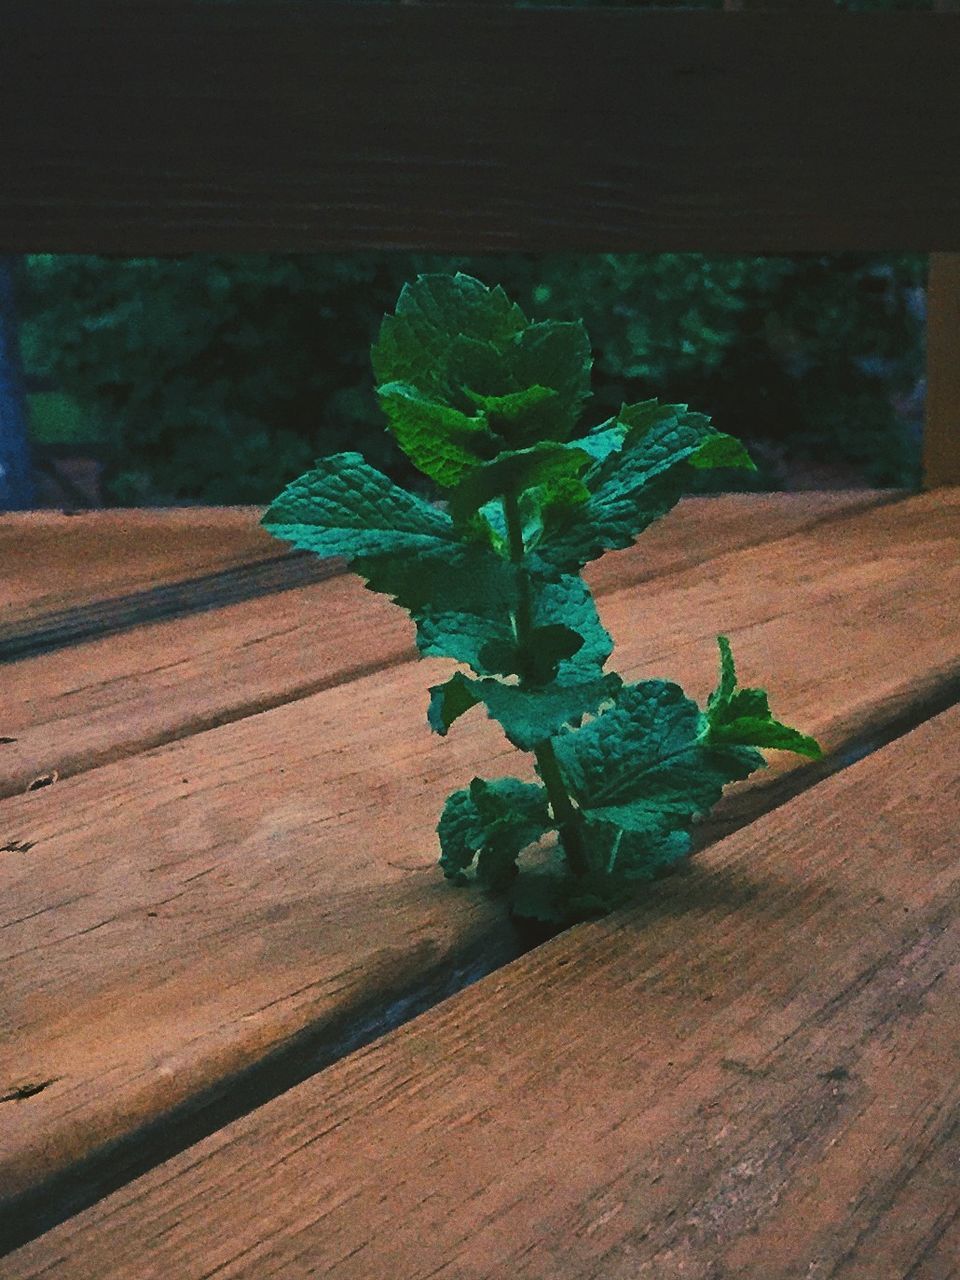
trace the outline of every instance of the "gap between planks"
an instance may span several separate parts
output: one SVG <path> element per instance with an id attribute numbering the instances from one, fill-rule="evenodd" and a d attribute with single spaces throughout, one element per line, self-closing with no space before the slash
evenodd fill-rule
<path id="1" fill-rule="evenodd" d="M 0 608 L 0 640 L 29 635 L 33 626 L 41 626 L 78 608 L 110 601 L 164 584 L 168 586 L 217 571 L 232 569 L 278 556 L 279 545 L 259 524 L 262 507 L 121 509 L 72 513 L 38 511 L 4 514 L 0 522 L 0 557 L 5 569 Z"/>
<path id="2" fill-rule="evenodd" d="M 345 562 L 335 559 L 322 560 L 304 553 L 290 552 L 210 573 L 91 602 L 0 627 L 0 664 L 8 664 L 128 631 L 156 622 L 173 621 L 205 610 L 224 607 L 325 580 L 346 572 Z"/>
<path id="3" fill-rule="evenodd" d="M 186 1280 L 324 1276 L 339 1280 L 384 1276 L 535 1280 L 705 1280 L 722 1274 L 752 1280 L 805 1275 L 946 1280 L 958 1255 L 955 1149 L 960 1041 L 960 884 L 955 845 L 960 708 L 954 708 L 714 847 L 686 872 L 659 882 L 642 905 L 572 930 L 218 1132 L 22 1249 L 7 1261 L 8 1280 L 138 1280 L 174 1274 Z"/>
<path id="4" fill-rule="evenodd" d="M 245 1071 L 314 1029 L 336 1040 L 350 1012 L 437 989 L 471 949 L 487 946 L 494 965 L 517 944 L 498 907 L 437 883 L 431 832 L 444 793 L 484 764 L 518 763 L 490 722 L 478 717 L 441 745 L 419 724 L 407 727 L 409 706 L 439 662 L 358 681 L 344 704 L 341 689 L 1 805 L 26 854 L 7 855 L 5 902 L 22 904 L 21 938 L 36 948 L 7 965 L 8 989 L 34 1024 L 33 1040 L 22 1026 L 19 1052 L 0 1067 L 2 1090 L 51 1079 L 51 1085 L 14 1106 L 4 1178 L 39 1208 L 51 1178 L 99 1149 L 101 1175 L 138 1157 L 138 1137 L 152 1121 L 235 1086 Z M 618 663 L 629 678 L 657 674 L 661 665 L 700 698 L 714 683 L 714 617 L 722 610 L 746 681 L 767 674 L 778 713 L 821 735 L 835 751 L 856 741 L 860 725 L 920 711 L 957 671 L 955 495 L 944 493 L 861 514 L 839 541 L 832 525 L 726 557 L 654 584 L 649 629 L 639 632 L 629 591 L 609 596 L 603 616 L 619 644 Z M 19 1230 L 31 1219 L 22 1197 L 6 1219 Z M 778 673 L 769 669 L 769 654 L 784 657 L 798 655 Z M 79 1195 L 97 1194 L 90 1164 Z M 863 670 L 851 656 L 852 632 L 858 632 Z M 59 879 L 62 906 L 50 914 L 50 894 Z M 701 618 L 702 636 L 691 635 L 691 619 Z M 49 965 L 57 970 L 53 1005 Z M 430 842 L 429 859 L 413 851 Z"/>
<path id="5" fill-rule="evenodd" d="M 0 798 L 24 791 L 37 778 L 70 775 L 245 718 L 416 657 L 412 626 L 403 610 L 363 589 L 357 577 L 339 575 L 319 588 L 276 592 L 268 604 L 263 600 L 142 627 L 128 633 L 14 664 L 3 672 L 9 708 L 0 729 L 0 755 Z M 732 551 L 770 542 L 826 522 L 836 524 L 863 510 L 905 500 L 899 492 L 866 491 L 832 494 L 742 495 L 686 500 L 628 551 L 610 554 L 588 568 L 587 577 L 598 596 L 694 567 Z M 332 566 L 311 557 L 299 562 L 322 576 Z"/>

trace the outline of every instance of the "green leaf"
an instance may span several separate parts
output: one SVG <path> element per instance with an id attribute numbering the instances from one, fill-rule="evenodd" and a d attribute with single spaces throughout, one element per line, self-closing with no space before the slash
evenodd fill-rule
<path id="1" fill-rule="evenodd" d="M 470 402 L 484 409 L 491 429 L 507 448 L 516 449 L 540 440 L 562 441 L 568 437 L 578 421 L 584 401 L 589 397 L 591 360 L 589 339 L 581 323 L 550 321 L 528 325 L 497 350 L 493 344 L 460 343 L 450 349 L 448 382 L 459 386 Z"/>
<path id="2" fill-rule="evenodd" d="M 430 688 L 430 698 L 427 717 L 430 727 L 441 736 L 445 736 L 451 726 L 456 719 L 480 701 L 473 689 L 471 680 L 458 672 L 444 683 Z"/>
<path id="3" fill-rule="evenodd" d="M 494 640 L 485 645 L 480 654 L 481 661 L 488 671 L 506 675 L 515 674 L 531 684 L 545 684 L 556 678 L 559 664 L 580 651 L 585 643 L 584 636 L 564 624 L 551 624 L 532 628 L 527 646 L 522 650 L 514 641 Z"/>
<path id="4" fill-rule="evenodd" d="M 466 334 L 454 335 L 447 352 L 441 376 L 438 380 L 446 389 L 445 393 L 451 403 L 461 404 L 475 412 L 479 402 L 507 399 L 511 418 L 515 420 L 524 418 L 533 408 L 533 403 L 538 397 L 536 393 L 529 397 L 524 394 L 533 388 L 518 389 L 512 377 L 504 354 L 513 337 L 509 337 L 500 342 L 479 340 Z M 490 422 L 491 415 L 484 408 L 484 417 Z M 518 393 L 520 398 L 516 401 L 511 398 Z"/>
<path id="5" fill-rule="evenodd" d="M 555 580 L 534 580 L 535 586 L 532 603 L 532 617 L 535 627 L 542 628 L 558 624 L 570 629 L 582 638 L 583 643 L 564 658 L 560 654 L 555 680 L 560 685 L 580 683 L 597 677 L 614 647 L 609 633 L 601 625 L 594 600 L 588 585 L 581 577 L 574 575 L 562 575 Z"/>
<path id="6" fill-rule="evenodd" d="M 317 460 L 313 469 L 288 485 L 265 513 L 261 522 L 273 535 L 321 556 L 343 556 L 352 561 L 361 556 L 408 553 L 449 553 L 457 544 L 451 517 L 389 480 L 355 453 L 344 453 Z"/>
<path id="7" fill-rule="evenodd" d="M 513 566 L 482 544 L 460 544 L 447 545 L 439 555 L 363 557 L 352 565 L 367 581 L 370 588 L 388 595 L 410 612 L 417 626 L 417 646 L 424 656 L 443 656 L 465 662 L 482 674 L 490 673 L 480 659 L 480 650 L 492 640 L 512 640 L 511 614 L 516 608 L 516 575 Z"/>
<path id="8" fill-rule="evenodd" d="M 529 680 L 542 681 L 555 660 L 557 679 L 562 684 L 578 683 L 597 677 L 612 648 L 612 641 L 601 625 L 588 587 L 579 577 L 562 575 L 554 580 L 531 579 L 531 618 L 537 647 L 519 654 L 513 621 L 519 607 L 518 580 L 515 566 L 480 544 L 443 544 L 442 553 L 416 556 L 361 557 L 352 567 L 366 579 L 370 588 L 388 595 L 410 612 L 417 626 L 417 644 L 421 654 L 454 658 L 469 665 L 478 675 L 507 675 L 525 671 Z M 575 647 L 571 638 L 560 640 L 560 633 L 543 629 L 557 627 L 576 633 L 583 642 Z M 560 652 L 559 646 L 569 645 L 569 656 Z"/>
<path id="9" fill-rule="evenodd" d="M 505 495 L 517 495 L 532 488 L 538 489 L 538 506 L 571 508 L 588 500 L 589 492 L 578 477 L 591 460 L 585 451 L 552 442 L 543 442 L 526 449 L 501 452 L 496 458 L 469 471 L 449 496 L 449 512 L 456 523 L 462 524 L 492 499 Z"/>
<path id="10" fill-rule="evenodd" d="M 622 424 L 637 438 L 661 422 L 671 422 L 683 418 L 687 413 L 689 407 L 685 404 L 660 404 L 658 397 L 639 402 L 630 405 L 622 404 L 616 420 Z"/>
<path id="11" fill-rule="evenodd" d="M 741 441 L 734 437 L 723 433 L 719 432 L 707 439 L 699 451 L 691 457 L 690 463 L 694 468 L 702 469 L 727 467 L 757 471 L 756 465 Z"/>
<path id="12" fill-rule="evenodd" d="M 496 441 L 488 430 L 485 416 L 470 417 L 456 409 L 426 398 L 412 385 L 392 381 L 377 388 L 378 397 L 398 444 L 418 469 L 444 487 L 453 487 L 480 464 L 480 457 L 496 453 Z"/>
<path id="13" fill-rule="evenodd" d="M 418 645 L 425 654 L 453 657 L 465 662 L 479 675 L 521 675 L 529 684 L 543 684 L 552 679 L 559 685 L 581 684 L 598 678 L 614 644 L 600 622 L 588 585 L 579 576 L 563 575 L 555 580 L 532 578 L 530 582 L 532 630 L 527 647 L 519 648 L 513 624 L 519 601 L 517 579 L 513 566 L 498 560 L 495 573 L 485 574 L 479 556 L 465 558 L 462 569 L 450 562 L 416 580 L 422 592 L 420 599 L 405 598 L 418 621 Z M 437 608 L 440 599 L 448 603 L 443 613 Z M 430 605 L 424 606 L 422 597 L 429 592 Z"/>
<path id="14" fill-rule="evenodd" d="M 511 912 L 517 916 L 564 924 L 607 914 L 636 897 L 638 885 L 658 878 L 688 854 L 691 842 L 689 833 L 682 829 L 668 829 L 657 832 L 635 833 L 601 821 L 586 821 L 583 828 L 588 870 L 581 876 L 571 876 L 559 843 L 546 863 L 530 869 L 523 869 L 511 892 Z"/>
<path id="15" fill-rule="evenodd" d="M 399 382 L 417 390 L 415 406 L 386 403 L 390 425 L 415 465 L 431 464 L 431 475 L 469 468 L 462 458 L 437 457 L 437 413 L 442 406 L 461 414 L 460 420 L 449 420 L 450 429 L 461 431 L 460 447 L 467 454 L 486 460 L 502 449 L 517 450 L 542 440 L 565 440 L 577 421 L 583 401 L 589 394 L 590 346 L 582 324 L 552 321 L 532 324 L 499 288 L 491 289 L 460 272 L 455 276 L 423 275 L 402 291 L 394 316 L 386 316 L 372 354 L 374 371 L 381 392 Z M 467 438 L 463 418 L 485 428 Z M 433 404 L 432 415 L 422 405 Z"/>
<path id="16" fill-rule="evenodd" d="M 462 880 L 476 858 L 477 880 L 488 889 L 504 888 L 516 875 L 516 859 L 520 852 L 553 827 L 545 788 L 507 777 L 489 782 L 475 777 L 468 788 L 453 793 L 446 802 L 438 827 L 442 851 L 440 863 L 448 878 Z"/>
<path id="17" fill-rule="evenodd" d="M 543 404 L 557 399 L 559 393 L 555 389 L 536 384 L 517 391 L 511 392 L 504 395 L 482 395 L 464 384 L 463 391 L 467 398 L 488 414 L 513 424 L 522 420 L 530 410 Z"/>
<path id="18" fill-rule="evenodd" d="M 547 793 L 541 785 L 520 783 L 512 778 L 489 782 L 476 778 L 470 783 L 470 793 L 484 828 L 484 841 L 477 858 L 477 878 L 480 883 L 491 889 L 503 888 L 516 876 L 516 858 L 522 850 L 553 828 L 553 821 L 549 813 Z"/>
<path id="19" fill-rule="evenodd" d="M 528 645 L 521 649 L 517 644 L 512 622 L 518 603 L 516 578 L 502 587 L 493 608 L 500 607 L 499 614 L 488 613 L 486 619 L 479 619 L 471 637 L 481 641 L 468 658 L 462 646 L 458 655 L 479 674 L 521 675 L 529 684 L 542 684 L 554 679 L 558 685 L 580 684 L 599 677 L 613 647 L 611 638 L 601 625 L 589 587 L 579 576 L 564 575 L 555 580 L 532 579 L 530 583 L 532 628 Z M 483 635 L 491 637 L 483 643 Z"/>
<path id="20" fill-rule="evenodd" d="M 585 401 L 590 395 L 590 379 L 592 359 L 589 339 L 582 322 L 547 321 L 530 325 L 514 339 L 514 351 L 510 353 L 512 371 L 518 387 L 537 385 L 549 387 L 557 393 L 556 401 L 544 403 L 528 413 L 523 423 L 514 427 L 510 438 L 517 439 L 519 426 L 526 441 L 547 437 L 554 440 L 565 440 L 577 424 Z"/>
<path id="21" fill-rule="evenodd" d="M 691 843 L 690 833 L 685 829 L 668 827 L 635 832 L 602 821 L 587 821 L 586 826 L 586 848 L 588 860 L 595 874 L 633 882 L 650 880 L 688 854 Z"/>
<path id="22" fill-rule="evenodd" d="M 506 611 L 490 628 L 491 639 L 478 648 L 475 657 L 465 658 L 478 674 L 520 675 L 527 684 L 539 685 L 552 680 L 559 685 L 581 684 L 599 677 L 613 647 L 611 638 L 600 623 L 592 596 L 586 583 L 579 577 L 564 575 L 554 581 L 534 578 L 531 582 L 531 631 L 528 644 L 521 648 L 517 643 L 512 626 L 512 614 Z M 504 594 L 501 599 L 512 611 L 516 606 L 516 598 Z"/>
<path id="23" fill-rule="evenodd" d="M 267 512 L 263 522 L 277 536 L 322 555 L 344 555 L 372 589 L 386 594 L 411 612 L 417 625 L 417 643 L 423 654 L 452 657 L 469 664 L 482 674 L 492 674 L 479 658 L 481 648 L 492 641 L 512 642 L 512 617 L 517 607 L 516 570 L 490 548 L 457 540 L 450 517 L 389 481 L 354 453 L 319 460 L 315 470 L 290 485 Z"/>
<path id="24" fill-rule="evenodd" d="M 720 680 L 717 688 L 708 698 L 707 713 L 709 739 L 712 743 L 740 747 L 757 747 L 785 750 L 814 759 L 821 758 L 822 752 L 816 740 L 774 719 L 770 711 L 767 692 L 756 688 L 738 689 L 732 651 L 727 636 L 717 636 L 720 655 Z"/>
<path id="25" fill-rule="evenodd" d="M 622 687 L 614 705 L 578 730 L 559 735 L 553 742 L 564 778 L 587 822 L 609 823 L 653 842 L 653 848 L 672 832 L 688 830 L 693 818 L 708 811 L 719 800 L 724 784 L 744 777 L 764 763 L 759 753 L 739 747 L 717 749 L 705 741 L 706 717 L 676 684 L 655 680 Z"/>
<path id="26" fill-rule="evenodd" d="M 576 447 L 587 453 L 596 463 L 603 462 L 610 454 L 621 450 L 628 429 L 624 424 L 613 418 L 592 429 L 587 435 L 578 437 L 568 443 L 568 447 Z"/>
<path id="27" fill-rule="evenodd" d="M 498 721 L 509 741 L 522 750 L 534 750 L 538 745 L 558 732 L 563 726 L 595 712 L 602 703 L 614 697 L 621 683 L 620 677 L 612 673 L 577 684 L 524 687 L 492 678 L 473 679 L 457 672 L 445 684 L 432 688 L 428 720 L 435 731 L 444 736 L 456 717 L 478 703 L 484 704 L 490 717 Z"/>
<path id="28" fill-rule="evenodd" d="M 611 451 L 583 478 L 591 494 L 587 502 L 560 522 L 537 546 L 537 555 L 545 564 L 569 571 L 577 569 L 606 550 L 630 546 L 640 532 L 675 506 L 689 481 L 688 465 L 697 458 L 703 466 L 717 464 L 710 458 L 721 458 L 727 466 L 732 452 L 704 415 L 687 412 L 685 406 L 658 406 L 650 402 L 622 407 L 617 420 L 627 427 L 620 449 Z"/>
<path id="29" fill-rule="evenodd" d="M 592 872 L 580 877 L 569 875 L 559 848 L 546 865 L 535 869 L 522 869 L 513 886 L 510 897 L 511 914 L 519 918 L 566 925 L 602 916 L 623 905 L 635 894 L 636 884 L 617 877 Z"/>
<path id="30" fill-rule="evenodd" d="M 445 274 L 425 274 L 403 287 L 393 316 L 384 317 L 378 340 L 372 350 L 373 369 L 377 383 L 404 382 L 414 385 L 429 398 L 441 399 L 452 394 L 447 372 L 451 347 L 458 343 L 463 350 L 463 339 L 491 345 L 493 356 L 529 323 L 521 308 L 510 301 L 500 286 L 489 288 L 474 278 L 459 272 L 452 276 Z"/>
<path id="31" fill-rule="evenodd" d="M 728 637 L 721 635 L 717 637 L 720 654 L 720 677 L 717 689 L 711 693 L 708 699 L 708 715 L 710 710 L 722 704 L 727 705 L 737 686 L 737 680 L 734 661 L 731 647 Z"/>
<path id="32" fill-rule="evenodd" d="M 465 882 L 465 873 L 471 866 L 484 841 L 484 827 L 469 790 L 465 788 L 452 793 L 446 800 L 437 828 L 442 851 L 440 864 L 447 878 Z"/>
<path id="33" fill-rule="evenodd" d="M 756 746 L 760 748 L 786 750 L 813 759 L 821 759 L 822 751 L 816 740 L 769 717 L 765 718 L 743 716 L 735 718 L 711 731 L 712 740 L 719 743 Z"/>

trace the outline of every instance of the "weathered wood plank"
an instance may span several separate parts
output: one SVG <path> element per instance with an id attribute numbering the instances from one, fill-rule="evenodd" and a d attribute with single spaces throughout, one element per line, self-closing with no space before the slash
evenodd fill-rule
<path id="1" fill-rule="evenodd" d="M 344 572 L 346 565 L 336 558 L 322 560 L 296 552 L 289 554 L 281 554 L 193 577 L 62 610 L 54 610 L 28 622 L 0 628 L 0 664 L 6 664 L 65 649 L 107 636 L 118 635 L 157 621 L 169 622 L 204 611 L 224 608 L 242 601 L 258 600 L 284 590 L 324 581 Z"/>
<path id="2" fill-rule="evenodd" d="M 69 611 L 224 570 L 278 559 L 285 549 L 258 525 L 261 507 L 94 511 L 68 516 L 58 512 L 5 513 L 0 519 L 0 561 L 3 565 L 3 581 L 0 590 L 0 642 L 25 635 L 58 619 L 66 622 Z"/>
<path id="3" fill-rule="evenodd" d="M 32 1091 L 5 1110 L 0 1173 L 8 1198 L 7 1230 L 22 1229 L 39 1210 L 58 1211 L 50 1180 L 92 1153 L 81 1186 L 68 1185 L 69 1196 L 92 1195 L 106 1168 L 121 1179 L 142 1156 L 144 1130 L 184 1108 L 201 1111 L 252 1065 L 308 1041 L 307 1058 L 344 1041 L 352 1023 L 412 992 L 444 990 L 451 970 L 483 955 L 495 965 L 516 943 L 498 905 L 437 882 L 434 825 L 444 796 L 475 773 L 524 772 L 524 762 L 477 711 L 443 742 L 424 723 L 425 689 L 451 668 L 436 661 L 405 665 L 0 803 L 0 935 L 3 939 L 5 1044 L 0 1045 L 0 1092 Z M 715 632 L 731 634 L 745 683 L 764 678 L 779 712 L 839 751 L 871 727 L 923 709 L 938 691 L 957 687 L 960 647 L 955 601 L 960 590 L 960 493 L 945 492 L 871 510 L 767 544 L 730 553 L 669 578 L 601 597 L 601 614 L 619 642 L 616 664 L 627 676 L 671 675 L 702 698 L 715 681 Z"/>
<path id="4" fill-rule="evenodd" d="M 960 173 L 943 159 L 960 151 L 960 23 L 952 14 L 724 13 L 316 3 L 254 0 L 226 5 L 176 0 L 160 5 L 124 0 L 79 6 L 68 0 L 35 0 L 30 6 L 7 6 L 0 58 L 0 250 L 154 253 L 430 248 L 438 250 L 680 250 L 765 252 L 960 248 Z M 890 200 L 889 174 L 898 174 L 898 199 Z"/>
<path id="5" fill-rule="evenodd" d="M 415 656 L 411 627 L 404 613 L 366 590 L 355 577 L 341 577 L 322 585 L 182 618 L 174 625 L 153 625 L 7 667 L 3 672 L 4 706 L 0 716 L 0 736 L 16 740 L 0 745 L 0 797 L 18 793 L 40 776 L 70 774 L 255 713 Z M 890 498 L 876 490 L 835 493 L 740 495 L 686 500 L 633 549 L 603 558 L 588 575 L 598 594 L 677 570 L 733 549 L 768 541 Z M 129 531 L 118 521 L 107 544 L 130 567 L 138 532 L 136 520 Z M 275 562 L 323 573 L 333 564 L 308 557 Z M 143 621 L 146 610 L 142 594 L 125 601 L 129 622 Z M 196 588 L 199 600 L 224 595 L 223 579 Z M 234 590 L 251 582 L 249 569 Z M 23 630 L 23 644 L 30 644 L 30 631 Z M 78 558 L 88 552 L 81 543 Z"/>
<path id="6" fill-rule="evenodd" d="M 654 1277 L 658 1280 L 832 1276 L 858 1280 L 955 1275 L 958 1200 L 955 1170 L 960 1041 L 960 867 L 955 856 L 960 787 L 960 709 L 955 708 L 710 849 L 688 874 L 659 882 L 642 906 L 595 925 L 580 926 L 212 1136 L 8 1259 L 9 1279 L 93 1280 L 101 1276 L 264 1277 L 515 1277 L 519 1280 Z"/>

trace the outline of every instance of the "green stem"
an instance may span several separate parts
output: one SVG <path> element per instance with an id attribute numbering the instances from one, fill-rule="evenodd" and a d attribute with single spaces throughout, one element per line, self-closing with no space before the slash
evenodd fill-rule
<path id="1" fill-rule="evenodd" d="M 551 807 L 558 824 L 558 834 L 570 869 L 576 877 L 586 874 L 588 867 L 583 847 L 582 828 L 580 818 L 571 801 L 562 778 L 552 741 L 548 738 L 536 746 L 534 755 L 549 798 Z"/>
<path id="2" fill-rule="evenodd" d="M 565 786 L 551 739 L 547 737 L 534 748 L 534 755 L 558 828 L 559 839 L 571 871 L 576 876 L 583 876 L 588 869 L 583 843 L 582 823 Z M 511 560 L 517 568 L 517 610 L 514 622 L 518 649 L 522 651 L 528 646 L 532 626 L 532 611 L 529 574 L 525 565 L 525 550 L 518 498 L 515 494 L 503 496 L 503 506 Z"/>
<path id="3" fill-rule="evenodd" d="M 525 548 L 523 539 L 522 524 L 517 496 L 513 494 L 504 496 L 503 503 L 511 562 L 516 566 L 517 576 L 517 611 L 515 619 L 516 641 L 522 651 L 527 645 L 532 627 L 532 611 L 529 575 L 525 566 Z"/>

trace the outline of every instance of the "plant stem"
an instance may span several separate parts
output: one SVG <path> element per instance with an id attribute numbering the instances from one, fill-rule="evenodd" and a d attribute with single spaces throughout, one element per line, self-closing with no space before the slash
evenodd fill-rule
<path id="1" fill-rule="evenodd" d="M 585 875 L 588 867 L 583 847 L 581 822 L 563 782 L 552 741 L 548 737 L 536 747 L 534 753 L 540 774 L 546 789 L 554 816 L 557 821 L 559 838 L 571 872 L 576 876 Z"/>
<path id="2" fill-rule="evenodd" d="M 511 562 L 516 566 L 517 580 L 517 611 L 515 619 L 515 629 L 518 648 L 524 650 L 529 642 L 530 633 L 532 629 L 532 614 L 529 576 L 524 563 L 525 551 L 518 498 L 515 494 L 504 496 L 503 503 Z"/>
<path id="3" fill-rule="evenodd" d="M 583 846 L 582 823 L 565 786 L 552 742 L 548 736 L 535 747 L 534 755 L 558 828 L 559 838 L 570 870 L 576 877 L 586 874 L 588 866 Z M 514 622 L 518 649 L 522 651 L 527 647 L 532 629 L 532 613 L 529 576 L 525 563 L 525 550 L 518 498 L 515 494 L 503 496 L 503 505 L 511 561 L 517 568 L 517 610 Z M 521 685 L 525 678 L 521 675 Z"/>

